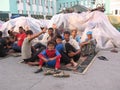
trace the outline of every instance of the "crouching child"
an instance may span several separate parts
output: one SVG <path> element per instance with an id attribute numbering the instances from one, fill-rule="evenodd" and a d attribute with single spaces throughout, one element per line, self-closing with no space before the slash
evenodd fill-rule
<path id="1" fill-rule="evenodd" d="M 55 67 L 55 70 L 58 70 L 60 67 L 60 60 L 61 56 L 59 52 L 55 49 L 55 42 L 51 41 L 50 40 L 47 44 L 47 46 L 46 50 L 43 50 L 38 56 L 40 59 L 39 64 L 39 68 L 36 72 L 35 70 L 35 73 L 39 73 L 39 72 L 43 71 L 42 67 L 44 63 L 49 67 Z"/>

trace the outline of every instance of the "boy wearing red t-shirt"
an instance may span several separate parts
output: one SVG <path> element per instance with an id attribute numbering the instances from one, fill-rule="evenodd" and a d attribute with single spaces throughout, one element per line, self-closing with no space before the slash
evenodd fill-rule
<path id="1" fill-rule="evenodd" d="M 51 41 L 49 41 L 47 45 L 47 49 L 43 51 L 38 55 L 40 59 L 39 64 L 39 69 L 34 73 L 38 73 L 42 71 L 43 71 L 42 68 L 42 67 L 44 63 L 50 67 L 55 67 L 55 70 L 58 70 L 60 67 L 60 60 L 61 56 L 59 52 L 55 49 L 55 43 Z"/>
<path id="2" fill-rule="evenodd" d="M 19 27 L 19 33 L 16 35 L 15 35 L 17 39 L 17 44 L 15 43 L 12 47 L 15 51 L 20 52 L 21 52 L 21 48 L 24 40 L 26 38 L 26 34 L 23 28 L 24 27 Z"/>

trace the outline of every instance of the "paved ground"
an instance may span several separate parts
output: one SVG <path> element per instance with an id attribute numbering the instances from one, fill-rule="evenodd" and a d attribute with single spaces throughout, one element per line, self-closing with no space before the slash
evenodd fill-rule
<path id="1" fill-rule="evenodd" d="M 21 59 L 20 57 L 11 57 L 3 59 L 0 60 L 0 90 L 120 90 L 120 52 L 118 53 L 112 53 L 109 51 L 102 51 L 98 53 L 98 56 L 102 55 L 108 58 L 110 60 L 108 61 L 104 61 L 97 59 L 96 57 L 94 62 L 88 70 L 85 75 L 75 74 L 72 72 L 68 72 L 71 76 L 68 78 L 57 78 L 50 76 L 44 76 L 43 73 L 37 74 L 32 73 L 37 69 L 37 67 L 33 67 L 23 64 L 19 63 Z"/>

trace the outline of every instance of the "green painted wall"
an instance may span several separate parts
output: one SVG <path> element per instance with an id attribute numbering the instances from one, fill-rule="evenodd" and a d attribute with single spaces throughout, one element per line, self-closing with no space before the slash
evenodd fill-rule
<path id="1" fill-rule="evenodd" d="M 106 9 L 105 13 L 107 14 L 110 14 L 110 6 L 111 0 L 105 0 L 105 11 Z"/>
<path id="2" fill-rule="evenodd" d="M 66 7 L 67 8 L 71 7 L 71 2 L 73 7 L 74 5 L 78 3 L 76 2 L 81 0 L 57 0 L 57 5 L 56 3 L 57 8 L 57 12 L 61 11 L 60 10 L 60 6 L 61 4 L 62 8 L 66 8 L 63 6 L 65 5 Z M 68 2 L 68 6 L 66 6 L 67 4 Z"/>
<path id="3" fill-rule="evenodd" d="M 18 0 L 10 0 L 10 12 L 13 13 L 18 13 L 17 6 L 17 2 L 16 1 Z"/>

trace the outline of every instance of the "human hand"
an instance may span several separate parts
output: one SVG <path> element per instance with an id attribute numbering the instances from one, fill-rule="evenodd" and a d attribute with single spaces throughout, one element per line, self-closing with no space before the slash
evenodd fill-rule
<path id="1" fill-rule="evenodd" d="M 55 58 L 49 58 L 49 61 L 55 60 Z"/>
<path id="2" fill-rule="evenodd" d="M 54 25 L 53 23 L 52 28 L 56 30 L 57 29 L 57 25 L 55 23 Z"/>
<path id="3" fill-rule="evenodd" d="M 42 33 L 46 33 L 46 29 L 44 29 L 43 28 Z"/>
<path id="4" fill-rule="evenodd" d="M 75 52 L 72 52 L 68 53 L 68 56 L 72 57 L 76 55 Z"/>

